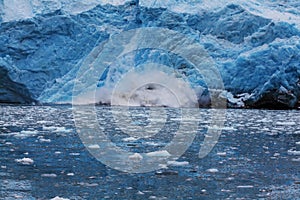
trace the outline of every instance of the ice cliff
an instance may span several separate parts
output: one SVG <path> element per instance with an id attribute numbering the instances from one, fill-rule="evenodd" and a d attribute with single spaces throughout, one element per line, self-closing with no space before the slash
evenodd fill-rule
<path id="1" fill-rule="evenodd" d="M 1 0 L 0 5 L 1 10 L 0 41 L 0 102 L 21 103 L 39 102 L 56 103 L 71 102 L 74 80 L 82 62 L 88 60 L 91 52 L 102 51 L 97 46 L 102 44 L 111 36 L 124 31 L 144 27 L 156 27 L 167 28 L 184 34 L 201 44 L 213 60 L 221 74 L 226 91 L 222 93 L 223 98 L 227 98 L 230 106 L 268 107 L 273 108 L 293 108 L 298 106 L 300 95 L 300 3 L 296 1 L 265 1 L 259 0 L 253 1 L 180 0 L 126 1 L 116 0 L 112 1 L 98 0 L 85 1 L 69 0 Z M 177 56 L 161 50 L 148 49 L 128 55 L 113 66 L 108 67 L 97 84 L 102 97 L 98 100 L 103 103 L 109 102 L 107 95 L 113 84 L 125 72 L 129 62 L 134 61 L 133 65 L 146 63 L 150 60 L 160 64 L 170 66 L 185 75 L 198 96 L 201 105 L 209 104 L 207 98 L 208 94 L 205 82 L 189 63 Z M 166 92 L 162 90 L 152 94 L 162 96 Z M 151 90 L 156 89 L 160 90 L 160 87 L 151 87 Z M 164 105 L 161 101 L 158 105 Z"/>

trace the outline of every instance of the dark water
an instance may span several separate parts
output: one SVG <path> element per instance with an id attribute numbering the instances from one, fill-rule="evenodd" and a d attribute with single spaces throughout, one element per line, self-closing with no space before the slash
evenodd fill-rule
<path id="1" fill-rule="evenodd" d="M 176 163 L 147 173 L 130 174 L 110 168 L 100 162 L 87 151 L 76 131 L 71 107 L 63 106 L 41 107 L 1 106 L 0 114 L 0 199 L 51 199 L 55 197 L 70 199 L 299 199 L 300 193 L 300 111 L 227 110 L 225 126 L 217 144 L 211 152 L 204 158 L 200 159 L 198 155 L 200 147 L 209 126 L 210 110 L 199 110 L 201 119 L 191 117 L 191 123 L 199 123 L 199 128 L 192 144 Z M 134 140 L 124 133 L 116 125 L 112 116 L 107 113 L 109 109 L 98 107 L 97 112 L 99 120 L 108 136 L 119 148 L 134 152 L 148 152 L 158 150 L 168 144 L 171 140 L 179 126 L 180 120 L 176 120 L 180 114 L 180 110 L 172 109 L 167 109 L 167 122 L 155 137 Z M 147 117 L 147 108 L 133 108 L 132 112 L 134 121 L 144 126 L 150 123 Z"/>

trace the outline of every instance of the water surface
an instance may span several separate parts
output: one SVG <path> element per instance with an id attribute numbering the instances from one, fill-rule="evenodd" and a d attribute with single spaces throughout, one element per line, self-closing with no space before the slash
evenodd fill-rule
<path id="1" fill-rule="evenodd" d="M 76 131 L 71 107 L 67 106 L 0 106 L 0 199 L 50 199 L 57 197 L 72 199 L 227 199 L 298 199 L 300 194 L 300 112 L 295 110 L 282 111 L 262 110 L 227 110 L 225 126 L 217 144 L 211 152 L 202 160 L 197 157 L 211 118 L 209 110 L 200 110 L 200 119 L 190 115 L 191 123 L 198 123 L 199 127 L 195 138 L 191 146 L 177 162 L 156 171 L 139 174 L 130 174 L 107 167 L 92 156 L 85 147 Z M 122 125 L 122 121 L 116 122 L 108 107 L 96 107 L 100 126 L 104 128 L 109 138 L 119 147 L 128 151 L 137 152 L 149 152 L 158 150 L 169 143 L 180 125 L 180 109 L 166 109 L 167 119 L 165 125 L 156 129 L 158 133 L 153 137 L 134 140 L 115 124 Z M 149 122 L 146 108 L 131 108 L 132 117 L 135 122 L 141 126 L 146 126 Z M 113 112 L 124 112 L 120 107 Z"/>

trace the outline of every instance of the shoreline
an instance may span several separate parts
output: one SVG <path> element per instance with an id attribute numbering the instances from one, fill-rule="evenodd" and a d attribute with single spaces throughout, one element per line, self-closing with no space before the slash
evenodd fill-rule
<path id="1" fill-rule="evenodd" d="M 149 108 L 163 108 L 178 109 L 187 108 L 206 109 L 222 109 L 241 110 L 300 110 L 300 107 L 290 108 L 279 108 L 273 107 L 275 108 L 263 107 L 252 107 L 248 106 L 244 107 L 240 107 L 228 106 L 224 108 L 220 108 L 202 107 L 197 107 L 199 108 L 193 107 L 176 107 L 158 106 L 129 106 L 127 107 L 134 108 L 140 107 Z M 126 108 L 127 106 L 116 105 L 112 106 L 109 104 L 90 104 L 74 105 L 71 103 L 36 103 L 32 104 L 28 103 L 29 104 L 15 103 L 0 103 L 0 107 L 5 106 L 21 106 L 44 107 L 51 106 L 55 107 L 64 106 L 71 106 L 69 107 L 76 106 L 86 106 L 105 107 L 121 107 Z"/>

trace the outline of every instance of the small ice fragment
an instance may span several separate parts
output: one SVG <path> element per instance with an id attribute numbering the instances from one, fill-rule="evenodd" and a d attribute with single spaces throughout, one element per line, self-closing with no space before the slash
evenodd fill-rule
<path id="1" fill-rule="evenodd" d="M 226 127 L 214 125 L 212 126 L 206 126 L 208 129 L 217 130 L 229 131 L 233 131 L 238 130 L 236 128 L 232 127 Z"/>
<path id="2" fill-rule="evenodd" d="M 300 141 L 295 143 L 297 144 L 295 145 L 300 145 Z"/>
<path id="3" fill-rule="evenodd" d="M 143 156 L 142 155 L 138 153 L 134 153 L 134 154 L 129 156 L 129 159 L 133 161 L 139 161 L 143 159 Z"/>
<path id="4" fill-rule="evenodd" d="M 298 155 L 299 156 L 300 155 L 300 151 L 292 150 L 288 150 L 288 154 L 291 155 Z"/>
<path id="5" fill-rule="evenodd" d="M 40 138 L 39 141 L 41 142 L 45 142 L 50 143 L 51 141 L 51 139 Z"/>
<path id="6" fill-rule="evenodd" d="M 68 173 L 67 176 L 74 176 L 76 174 L 72 173 Z"/>
<path id="7" fill-rule="evenodd" d="M 285 126 L 292 126 L 297 124 L 295 122 L 291 122 L 285 121 L 287 122 L 277 122 L 276 125 Z"/>
<path id="8" fill-rule="evenodd" d="M 55 133 L 56 132 L 63 132 L 68 133 L 73 131 L 71 129 L 67 129 L 64 127 L 56 127 Z"/>
<path id="9" fill-rule="evenodd" d="M 168 161 L 167 164 L 173 166 L 184 166 L 189 165 L 189 162 L 185 161 L 181 162 L 175 161 Z"/>
<path id="10" fill-rule="evenodd" d="M 226 152 L 218 152 L 217 155 L 220 156 L 226 156 L 227 155 Z"/>
<path id="11" fill-rule="evenodd" d="M 147 153 L 147 156 L 156 157 L 168 157 L 172 155 L 167 151 L 165 150 L 161 150 L 163 151 L 158 151 Z"/>
<path id="12" fill-rule="evenodd" d="M 49 200 L 68 200 L 70 199 L 64 198 L 62 198 L 58 196 L 55 197 Z"/>
<path id="13" fill-rule="evenodd" d="M 56 130 L 57 127 L 49 126 L 51 127 L 43 126 L 43 130 L 47 131 L 51 131 Z"/>
<path id="14" fill-rule="evenodd" d="M 255 186 L 249 185 L 240 185 L 242 186 L 237 186 L 237 188 L 253 188 Z"/>
<path id="15" fill-rule="evenodd" d="M 165 164 L 159 164 L 160 169 L 168 169 L 168 166 Z"/>
<path id="16" fill-rule="evenodd" d="M 161 143 L 151 142 L 145 142 L 145 144 L 152 146 L 162 146 L 162 144 Z"/>
<path id="17" fill-rule="evenodd" d="M 34 163 L 34 161 L 32 159 L 28 158 L 24 158 L 22 159 L 16 159 L 15 161 L 24 165 L 30 165 Z"/>
<path id="18" fill-rule="evenodd" d="M 144 195 L 144 193 L 140 191 L 138 191 L 137 194 L 140 195 Z"/>
<path id="19" fill-rule="evenodd" d="M 63 152 L 57 151 L 56 150 L 55 154 L 61 154 Z"/>
<path id="20" fill-rule="evenodd" d="M 45 177 L 53 178 L 57 177 L 57 175 L 52 173 L 53 174 L 43 174 L 40 176 Z"/>
<path id="21" fill-rule="evenodd" d="M 48 123 L 48 121 L 44 121 L 43 119 L 42 121 L 37 121 L 36 123 L 38 123 L 38 124 L 47 124 Z M 50 121 L 49 122 L 50 122 Z"/>
<path id="22" fill-rule="evenodd" d="M 219 172 L 219 170 L 214 168 L 209 169 L 205 170 L 210 173 L 215 173 Z"/>
<path id="23" fill-rule="evenodd" d="M 100 149 L 100 146 L 97 144 L 93 145 L 89 145 L 88 148 L 91 149 Z"/>
<path id="24" fill-rule="evenodd" d="M 20 132 L 21 134 L 28 135 L 34 135 L 38 133 L 37 131 L 24 131 L 24 130 Z"/>
<path id="25" fill-rule="evenodd" d="M 227 193 L 231 192 L 231 190 L 221 189 L 221 192 L 226 192 Z"/>
<path id="26" fill-rule="evenodd" d="M 274 153 L 274 155 L 272 156 L 276 157 L 280 156 L 280 153 Z"/>
<path id="27" fill-rule="evenodd" d="M 70 153 L 69 155 L 75 156 L 79 156 L 81 154 L 79 153 Z"/>
<path id="28" fill-rule="evenodd" d="M 297 158 L 293 158 L 292 161 L 295 162 L 300 162 L 300 158 L 295 159 Z"/>
<path id="29" fill-rule="evenodd" d="M 133 137 L 130 137 L 126 138 L 121 139 L 125 142 L 132 142 L 138 140 L 137 138 Z"/>

